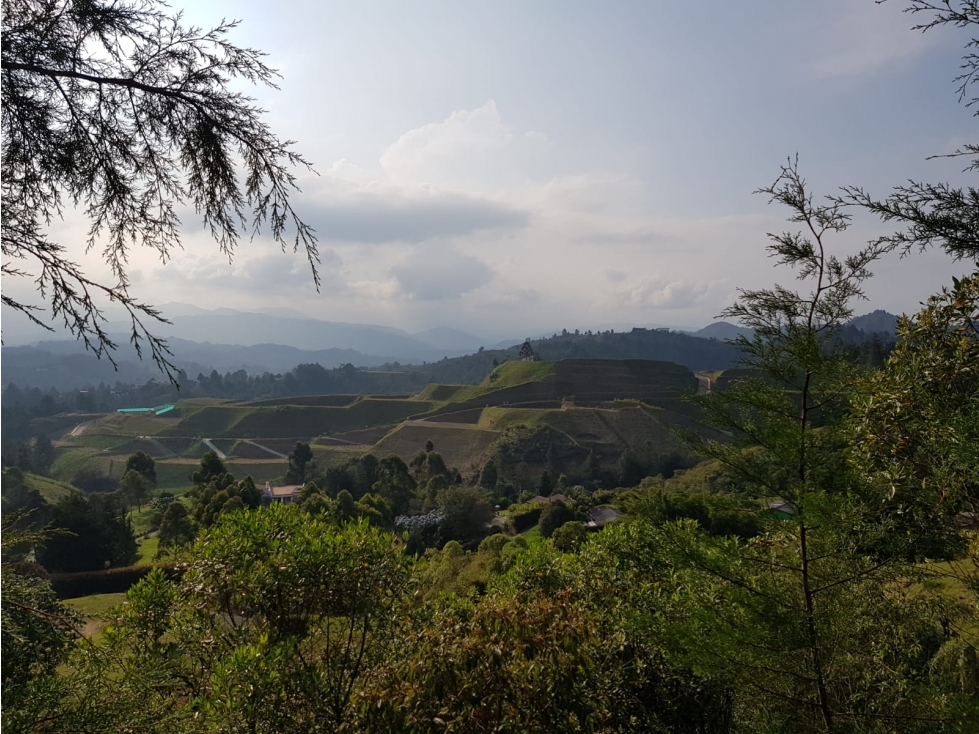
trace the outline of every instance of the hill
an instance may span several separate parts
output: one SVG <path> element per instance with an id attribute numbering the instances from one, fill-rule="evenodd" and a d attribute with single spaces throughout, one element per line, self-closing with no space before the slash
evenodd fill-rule
<path id="1" fill-rule="evenodd" d="M 430 385 L 415 396 L 324 395 L 249 401 L 194 399 L 177 401 L 176 409 L 164 415 L 110 413 L 70 426 L 56 443 L 61 452 L 54 466 L 55 476 L 68 481 L 81 470 L 95 470 L 118 478 L 129 454 L 139 449 L 157 458 L 161 489 L 187 487 L 189 474 L 210 444 L 227 456 L 226 462 L 234 473 L 247 473 L 263 481 L 284 475 L 285 457 L 298 440 L 313 444 L 317 462 L 323 467 L 369 451 L 381 456 L 394 453 L 408 460 L 431 439 L 450 465 L 475 473 L 488 457 L 497 455 L 505 438 L 527 477 L 540 470 L 542 460 L 566 468 L 582 463 L 590 453 L 612 463 L 626 449 L 658 453 L 681 450 L 671 430 L 676 426 L 695 427 L 690 408 L 681 397 L 697 390 L 698 381 L 691 371 L 674 363 L 643 360 L 570 359 L 558 362 L 512 361 L 498 366 L 478 385 Z M 559 446 L 548 455 L 547 444 Z"/>
<path id="2" fill-rule="evenodd" d="M 753 335 L 753 330 L 722 321 L 717 321 L 691 334 L 694 336 L 725 341 L 732 340 L 740 336 L 744 336 L 749 338 Z"/>
<path id="3" fill-rule="evenodd" d="M 25 473 L 24 478 L 28 488 L 37 490 L 49 504 L 54 504 L 62 498 L 70 494 L 79 490 L 67 483 L 56 480 L 52 478 L 30 473 Z"/>
<path id="4" fill-rule="evenodd" d="M 871 313 L 856 317 L 849 322 L 849 324 L 863 331 L 865 335 L 870 335 L 876 333 L 885 333 L 893 336 L 896 332 L 898 317 L 883 310 L 876 310 Z"/>

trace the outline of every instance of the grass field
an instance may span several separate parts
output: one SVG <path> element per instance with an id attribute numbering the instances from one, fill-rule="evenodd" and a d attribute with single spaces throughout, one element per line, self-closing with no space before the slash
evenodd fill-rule
<path id="1" fill-rule="evenodd" d="M 104 434 L 128 436 L 147 435 L 154 435 L 162 432 L 186 419 L 187 409 L 177 409 L 159 417 L 148 414 L 132 413 L 128 414 L 114 413 L 108 415 L 89 426 L 82 435 L 91 435 Z"/>
<path id="2" fill-rule="evenodd" d="M 100 594 L 64 600 L 64 604 L 73 609 L 84 617 L 97 617 L 104 614 L 111 609 L 119 605 L 125 601 L 126 594 L 123 591 L 118 593 Z"/>
<path id="3" fill-rule="evenodd" d="M 448 384 L 430 383 L 417 395 L 418 399 L 442 402 L 458 400 L 458 395 L 472 390 L 473 386 L 469 385 L 454 385 Z"/>
<path id="4" fill-rule="evenodd" d="M 68 436 L 60 442 L 63 445 L 74 447 L 91 448 L 101 450 L 112 450 L 123 446 L 132 442 L 132 436 L 127 436 L 113 435 L 90 433 L 86 432 L 76 436 Z"/>
<path id="5" fill-rule="evenodd" d="M 51 478 L 29 473 L 25 474 L 25 482 L 29 488 L 36 489 L 49 504 L 53 504 L 70 493 L 79 491 L 69 484 Z"/>
<path id="6" fill-rule="evenodd" d="M 149 565 L 153 562 L 159 547 L 159 537 L 152 537 L 138 542 L 136 566 Z"/>

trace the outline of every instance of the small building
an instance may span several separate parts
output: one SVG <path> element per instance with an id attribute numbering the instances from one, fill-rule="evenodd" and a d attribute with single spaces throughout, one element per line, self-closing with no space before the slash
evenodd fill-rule
<path id="1" fill-rule="evenodd" d="M 554 494 L 547 497 L 540 495 L 528 500 L 528 504 L 550 504 L 558 502 L 567 502 L 567 497 L 562 494 Z"/>
<path id="2" fill-rule="evenodd" d="M 588 511 L 588 520 L 585 524 L 586 529 L 591 530 L 598 530 L 610 523 L 617 521 L 625 513 L 614 508 L 606 506 L 599 506 Z"/>
<path id="3" fill-rule="evenodd" d="M 767 507 L 768 513 L 777 519 L 791 519 L 797 512 L 797 508 L 793 503 L 782 500 L 770 502 Z"/>
<path id="4" fill-rule="evenodd" d="M 275 502 L 283 504 L 291 504 L 297 499 L 304 485 L 287 485 L 279 487 L 270 486 L 270 482 L 266 482 L 265 487 L 262 493 L 263 501 L 270 503 Z"/>

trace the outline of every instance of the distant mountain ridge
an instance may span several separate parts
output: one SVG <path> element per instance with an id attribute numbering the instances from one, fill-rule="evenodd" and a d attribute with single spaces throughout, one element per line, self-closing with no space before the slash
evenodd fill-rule
<path id="1" fill-rule="evenodd" d="M 895 335 L 899 317 L 879 309 L 870 313 L 851 319 L 845 326 L 860 330 L 868 337 L 874 334 L 882 334 Z M 716 321 L 701 329 L 693 332 L 685 332 L 697 337 L 714 339 L 726 341 L 742 336 L 750 338 L 753 334 L 753 329 L 740 326 L 723 321 Z"/>
<path id="2" fill-rule="evenodd" d="M 448 356 L 457 356 L 471 352 L 492 341 L 455 329 L 436 327 L 413 335 L 394 327 L 323 320 L 306 316 L 290 309 L 275 309 L 276 313 L 247 312 L 229 308 L 207 309 L 188 304 L 170 303 L 160 307 L 160 312 L 172 323 L 146 323 L 153 334 L 175 344 L 180 340 L 187 342 L 250 346 L 276 344 L 308 351 L 340 349 L 402 361 L 432 361 Z M 4 328 L 5 345 L 23 346 L 37 339 L 71 339 L 70 335 L 60 330 L 51 335 L 33 326 L 26 328 L 20 319 L 11 318 Z M 103 327 L 108 334 L 129 334 L 130 323 L 117 311 L 109 313 L 109 321 Z"/>

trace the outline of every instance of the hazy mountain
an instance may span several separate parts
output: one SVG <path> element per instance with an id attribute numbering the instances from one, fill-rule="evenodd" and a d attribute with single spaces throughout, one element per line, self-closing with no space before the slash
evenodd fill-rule
<path id="1" fill-rule="evenodd" d="M 718 321 L 712 323 L 701 329 L 690 333 L 691 335 L 703 338 L 711 338 L 723 341 L 733 340 L 739 336 L 752 337 L 753 330 L 723 321 Z"/>
<path id="2" fill-rule="evenodd" d="M 875 333 L 887 333 L 892 335 L 896 333 L 898 317 L 883 310 L 876 310 L 868 314 L 856 317 L 848 322 L 868 335 Z"/>
<path id="3" fill-rule="evenodd" d="M 79 342 L 70 340 L 42 342 L 36 346 L 2 347 L 2 385 L 13 383 L 46 389 L 52 387 L 62 390 L 81 388 L 102 382 L 113 384 L 118 381 L 129 383 L 142 383 L 152 379 L 159 381 L 166 379 L 149 357 L 139 360 L 132 348 L 121 335 L 115 340 L 121 345 L 114 357 L 119 366 L 117 371 L 106 358 L 98 359 Z M 243 369 L 250 374 L 287 372 L 300 363 L 318 363 L 329 370 L 350 362 L 357 366 L 373 367 L 392 362 L 392 357 L 366 355 L 347 349 L 303 350 L 290 346 L 267 344 L 245 346 L 198 343 L 170 338 L 169 345 L 174 354 L 171 360 L 177 368 L 185 370 L 192 379 L 200 373 L 208 374 L 215 369 L 222 374 Z"/>
<path id="4" fill-rule="evenodd" d="M 463 348 L 468 352 L 476 351 L 480 347 L 488 346 L 487 340 L 469 333 L 448 327 L 442 326 L 415 333 L 411 335 L 416 339 L 438 349 L 456 351 Z"/>
<path id="5" fill-rule="evenodd" d="M 304 350 L 347 349 L 366 355 L 384 355 L 400 361 L 428 361 L 465 354 L 479 348 L 485 340 L 458 330 L 441 327 L 413 336 L 402 330 L 386 326 L 329 321 L 310 317 L 288 308 L 275 309 L 275 313 L 241 311 L 229 308 L 205 309 L 190 304 L 168 303 L 160 307 L 160 311 L 171 323 L 146 323 L 153 334 L 170 340 L 181 339 L 199 343 L 207 342 L 228 345 L 244 345 L 279 344 Z M 4 309 L 4 343 L 10 347 L 35 343 L 39 340 L 70 339 L 70 335 L 62 330 L 46 332 Z M 128 333 L 129 322 L 124 312 L 118 309 L 107 310 L 108 322 L 104 329 L 110 333 Z"/>

